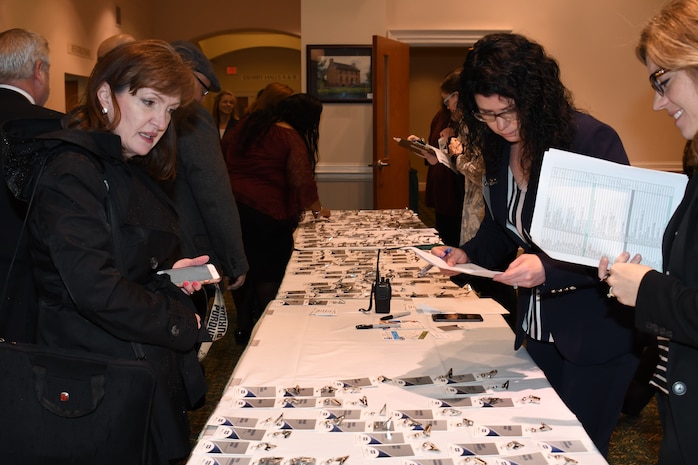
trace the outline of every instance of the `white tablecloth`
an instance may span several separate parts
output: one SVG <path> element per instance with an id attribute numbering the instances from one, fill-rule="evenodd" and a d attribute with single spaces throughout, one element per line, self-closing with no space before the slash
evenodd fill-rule
<path id="1" fill-rule="evenodd" d="M 295 251 L 277 300 L 270 304 L 258 325 L 188 463 L 192 465 L 265 464 L 431 464 L 436 465 L 525 463 L 530 465 L 585 464 L 606 464 L 573 414 L 564 405 L 524 349 L 513 351 L 513 334 L 500 315 L 505 312 L 496 302 L 463 291 L 433 269 L 421 280 L 417 275 L 420 265 L 409 251 L 385 250 L 378 272 L 392 279 L 391 313 L 411 312 L 390 328 L 357 329 L 357 325 L 381 325 L 380 314 L 360 312 L 369 305 L 370 281 L 375 278 L 375 251 Z M 483 323 L 434 323 L 431 313 L 455 311 L 483 314 Z"/>

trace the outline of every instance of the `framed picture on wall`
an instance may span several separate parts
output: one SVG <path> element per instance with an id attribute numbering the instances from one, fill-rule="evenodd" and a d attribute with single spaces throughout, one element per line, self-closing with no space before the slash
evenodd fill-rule
<path id="1" fill-rule="evenodd" d="M 372 101 L 372 47 L 368 45 L 307 45 L 307 85 L 308 93 L 324 102 L 341 103 L 363 103 Z"/>

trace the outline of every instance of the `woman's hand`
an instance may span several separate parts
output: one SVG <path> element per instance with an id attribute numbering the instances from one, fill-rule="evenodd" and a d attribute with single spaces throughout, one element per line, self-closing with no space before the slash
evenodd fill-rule
<path id="1" fill-rule="evenodd" d="M 493 277 L 493 281 L 500 282 L 511 286 L 515 288 L 522 287 L 531 288 L 545 283 L 545 271 L 542 262 L 538 256 L 534 254 L 522 254 L 513 261 L 504 272 Z"/>
<path id="2" fill-rule="evenodd" d="M 639 288 L 641 282 L 646 273 L 653 269 L 648 266 L 639 264 L 642 258 L 640 254 L 636 254 L 631 260 L 629 252 L 623 252 L 616 260 L 609 270 L 608 268 L 609 260 L 604 256 L 600 261 L 598 271 L 599 278 L 604 281 L 609 285 L 609 298 L 615 297 L 622 304 L 633 307 L 636 305 Z"/>
<path id="3" fill-rule="evenodd" d="M 244 283 L 246 278 L 246 274 L 243 274 L 233 279 L 233 278 L 228 277 L 228 284 L 227 289 L 230 290 L 235 290 L 241 287 Z"/>
<path id="4" fill-rule="evenodd" d="M 431 165 L 435 165 L 439 163 L 438 158 L 434 155 L 429 152 L 426 152 L 425 155 L 424 159 Z M 414 135 L 407 136 L 407 140 L 414 142 L 416 142 L 423 145 L 426 145 L 426 141 L 423 139 L 419 137 Z"/>
<path id="5" fill-rule="evenodd" d="M 174 263 L 172 269 L 193 266 L 204 265 L 209 262 L 209 255 L 203 255 L 195 258 L 189 258 L 181 259 Z M 190 295 L 197 291 L 201 290 L 202 286 L 198 281 L 190 282 L 185 280 L 182 284 L 181 288 L 186 294 Z M 200 318 L 199 320 L 199 326 L 200 324 Z"/>
<path id="6" fill-rule="evenodd" d="M 465 252 L 461 249 L 456 247 L 436 246 L 431 249 L 431 253 L 441 258 L 450 266 L 454 266 L 458 264 L 467 263 L 469 260 Z M 447 276 L 454 276 L 460 274 L 459 272 L 440 268 L 441 273 Z"/>

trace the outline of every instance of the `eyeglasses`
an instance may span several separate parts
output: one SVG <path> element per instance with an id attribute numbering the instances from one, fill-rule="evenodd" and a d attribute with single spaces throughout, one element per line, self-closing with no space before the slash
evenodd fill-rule
<path id="1" fill-rule="evenodd" d="M 652 87 L 660 96 L 664 96 L 665 92 L 666 85 L 668 84 L 669 79 L 662 81 L 659 80 L 659 77 L 670 71 L 663 68 L 659 68 L 658 70 L 649 75 L 649 80 Z"/>
<path id="2" fill-rule="evenodd" d="M 209 88 L 195 73 L 194 75 L 195 77 L 199 83 L 200 83 L 204 90 L 202 92 L 202 96 L 206 96 L 209 92 Z"/>
<path id="3" fill-rule="evenodd" d="M 457 91 L 455 91 L 453 92 L 443 99 L 443 105 L 447 107 L 451 98 L 456 94 L 459 92 Z"/>
<path id="4" fill-rule="evenodd" d="M 509 122 L 517 120 L 518 116 L 515 106 L 512 106 L 499 113 L 489 113 L 473 112 L 473 116 L 478 120 L 482 122 L 488 123 L 495 122 L 497 117 Z"/>

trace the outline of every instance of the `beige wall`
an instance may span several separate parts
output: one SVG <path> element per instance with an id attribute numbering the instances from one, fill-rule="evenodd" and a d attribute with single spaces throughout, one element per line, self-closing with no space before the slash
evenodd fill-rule
<path id="1" fill-rule="evenodd" d="M 51 50 L 51 66 L 50 71 L 51 93 L 46 106 L 56 110 L 65 111 L 64 77 L 66 73 L 79 76 L 88 76 L 96 60 L 96 51 L 101 41 L 110 36 L 121 32 L 131 34 L 137 37 L 152 37 L 152 6 L 141 0 L 118 0 L 122 13 L 122 27 L 117 26 L 115 20 L 115 2 L 103 0 L 0 0 L 0 30 L 16 27 L 23 27 L 40 33 L 46 37 L 49 42 Z"/>

